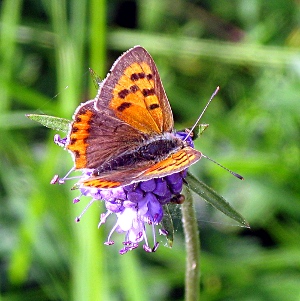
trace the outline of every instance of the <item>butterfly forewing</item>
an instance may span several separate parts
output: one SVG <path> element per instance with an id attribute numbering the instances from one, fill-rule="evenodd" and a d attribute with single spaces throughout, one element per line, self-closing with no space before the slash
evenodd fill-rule
<path id="1" fill-rule="evenodd" d="M 163 132 L 171 132 L 173 129 L 173 118 L 171 109 L 166 94 L 164 90 L 155 64 L 149 53 L 143 47 L 136 46 L 123 54 L 114 64 L 109 74 L 100 87 L 96 100 L 96 107 L 101 111 L 105 111 L 109 114 L 113 115 L 134 127 L 144 133 L 150 135 L 157 135 Z"/>

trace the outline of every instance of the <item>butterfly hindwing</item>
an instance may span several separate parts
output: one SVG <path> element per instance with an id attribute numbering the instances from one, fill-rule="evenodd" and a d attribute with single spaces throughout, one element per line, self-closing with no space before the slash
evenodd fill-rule
<path id="1" fill-rule="evenodd" d="M 114 188 L 119 186 L 123 186 L 138 182 L 160 177 L 164 177 L 168 175 L 182 171 L 198 161 L 202 157 L 202 153 L 190 147 L 186 147 L 171 155 L 167 158 L 153 165 L 143 166 L 138 167 L 134 166 L 129 167 L 129 168 L 112 171 L 108 173 L 104 173 L 97 177 L 92 177 L 83 181 L 82 184 L 85 186 L 91 186 L 104 189 L 109 188 Z"/>
<path id="2" fill-rule="evenodd" d="M 123 121 L 96 110 L 94 106 L 95 101 L 91 100 L 80 106 L 76 111 L 73 118 L 74 119 L 68 135 L 69 138 L 66 147 L 72 153 L 75 163 L 75 169 L 90 168 L 95 168 L 129 150 L 138 147 L 146 137 L 144 136 L 138 131 Z"/>

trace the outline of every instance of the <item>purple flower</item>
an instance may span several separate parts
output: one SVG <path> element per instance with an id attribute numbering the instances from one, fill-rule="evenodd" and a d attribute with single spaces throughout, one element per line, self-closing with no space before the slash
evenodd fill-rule
<path id="1" fill-rule="evenodd" d="M 139 243 L 143 242 L 143 249 L 148 252 L 155 252 L 159 244 L 156 239 L 156 228 L 159 228 L 159 234 L 167 235 L 166 230 L 161 228 L 160 224 L 164 214 L 163 205 L 171 202 L 182 203 L 184 199 L 184 195 L 180 195 L 187 171 L 185 170 L 162 178 L 157 178 L 142 182 L 131 184 L 126 186 L 109 189 L 101 189 L 85 187 L 79 187 L 81 195 L 93 197 L 90 202 L 76 220 L 78 223 L 84 213 L 94 201 L 100 200 L 105 201 L 106 212 L 102 214 L 99 222 L 98 227 L 105 223 L 107 218 L 112 214 L 116 215 L 117 221 L 111 230 L 105 243 L 107 245 L 115 244 L 112 238 L 115 232 L 124 234 L 123 248 L 118 253 L 123 254 L 138 247 Z M 55 135 L 55 143 L 63 147 L 66 142 L 65 138 L 60 138 L 59 135 Z M 153 243 L 149 242 L 146 232 L 147 227 L 151 227 Z M 56 175 L 51 182 L 53 184 L 57 182 L 62 184 L 66 178 L 60 179 Z M 187 134 L 182 132 L 175 133 L 179 138 L 184 139 Z M 91 174 L 90 170 L 83 172 L 83 177 L 87 177 Z M 186 142 L 193 147 L 192 139 L 189 137 Z M 81 197 L 73 199 L 73 203 L 78 203 Z"/>

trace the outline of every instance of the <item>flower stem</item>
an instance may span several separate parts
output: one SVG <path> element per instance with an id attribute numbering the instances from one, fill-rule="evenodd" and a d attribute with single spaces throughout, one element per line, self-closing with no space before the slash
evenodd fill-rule
<path id="1" fill-rule="evenodd" d="M 196 216 L 193 204 L 193 201 L 190 190 L 185 186 L 185 193 L 186 199 L 182 206 L 182 219 L 184 232 L 185 236 L 186 252 L 187 255 L 186 260 L 186 267 L 185 290 L 185 301 L 200 301 L 200 237 L 197 222 Z"/>

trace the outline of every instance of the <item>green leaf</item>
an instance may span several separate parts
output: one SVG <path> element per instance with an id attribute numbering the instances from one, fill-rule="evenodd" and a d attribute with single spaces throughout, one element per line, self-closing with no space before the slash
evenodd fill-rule
<path id="1" fill-rule="evenodd" d="M 200 137 L 207 128 L 208 128 L 209 124 L 200 124 L 196 126 L 195 127 L 192 131 L 192 134 L 190 135 L 192 138 L 192 140 L 196 140 L 196 139 L 200 138 Z M 192 128 L 191 127 L 189 128 L 179 130 L 179 132 L 184 132 L 188 134 L 189 134 Z"/>
<path id="2" fill-rule="evenodd" d="M 241 224 L 249 228 L 249 225 L 247 221 L 234 209 L 231 206 L 226 200 L 211 188 L 201 181 L 197 179 L 189 173 L 188 174 L 186 178 L 187 184 L 188 182 L 187 186 L 196 193 L 207 202 L 220 211 L 229 217 Z"/>
<path id="3" fill-rule="evenodd" d="M 198 127 L 197 125 L 193 131 L 193 140 L 195 140 L 199 138 L 207 128 L 208 128 L 209 124 L 199 124 Z"/>
<path id="4" fill-rule="evenodd" d="M 166 237 L 167 241 L 167 244 L 169 248 L 172 248 L 174 239 L 174 229 L 172 217 L 170 213 L 169 208 L 167 204 L 165 204 L 164 206 L 163 204 L 163 209 L 164 213 L 163 218 L 161 222 L 163 229 L 167 231 Z"/>
<path id="5" fill-rule="evenodd" d="M 96 89 L 98 89 L 100 86 L 102 82 L 101 78 L 93 69 L 89 68 L 90 73 L 92 77 L 93 82 Z"/>
<path id="6" fill-rule="evenodd" d="M 67 119 L 46 115 L 34 114 L 26 114 L 26 117 L 39 123 L 47 127 L 57 131 L 61 131 L 67 133 L 69 130 L 70 125 L 72 121 L 71 121 Z"/>

